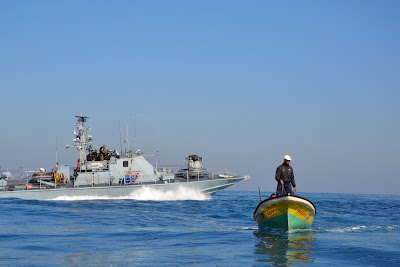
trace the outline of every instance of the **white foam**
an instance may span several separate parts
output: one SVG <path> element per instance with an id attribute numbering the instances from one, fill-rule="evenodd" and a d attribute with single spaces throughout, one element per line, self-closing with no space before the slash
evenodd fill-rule
<path id="1" fill-rule="evenodd" d="M 362 225 L 360 226 L 352 226 L 341 228 L 327 229 L 328 232 L 335 232 L 339 233 L 350 232 L 355 232 L 365 228 L 367 227 Z"/>
<path id="2" fill-rule="evenodd" d="M 389 226 L 384 226 L 372 225 L 368 226 L 364 225 L 359 225 L 357 226 L 350 226 L 342 228 L 327 229 L 326 231 L 331 232 L 337 232 L 341 233 L 352 232 L 361 232 L 370 231 L 383 230 L 387 230 L 389 231 L 396 227 L 395 225 Z"/>
<path id="3" fill-rule="evenodd" d="M 91 195 L 81 196 L 60 196 L 51 200 L 59 201 L 75 201 L 90 200 L 127 199 L 147 201 L 168 201 L 191 200 L 210 200 L 211 196 L 203 193 L 199 191 L 192 189 L 182 187 L 184 186 L 179 186 L 177 190 L 172 190 L 164 191 L 155 189 L 150 187 L 143 187 L 131 193 L 130 195 L 118 197 L 102 196 Z"/>

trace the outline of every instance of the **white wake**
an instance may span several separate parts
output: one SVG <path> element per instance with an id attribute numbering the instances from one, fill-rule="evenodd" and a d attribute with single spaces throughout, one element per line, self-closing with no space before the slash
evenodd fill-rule
<path id="1" fill-rule="evenodd" d="M 128 195 L 124 196 L 117 197 L 103 196 L 92 195 L 78 196 L 60 196 L 50 200 L 63 201 L 71 201 L 94 200 L 103 200 L 124 199 L 128 199 L 146 201 L 169 201 L 192 200 L 210 200 L 211 196 L 203 193 L 197 190 L 190 189 L 179 186 L 177 190 L 169 190 L 167 191 L 159 190 L 149 187 L 143 187 L 135 191 Z"/>

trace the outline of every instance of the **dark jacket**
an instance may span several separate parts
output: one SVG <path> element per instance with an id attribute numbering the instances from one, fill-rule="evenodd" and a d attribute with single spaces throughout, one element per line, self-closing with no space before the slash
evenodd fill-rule
<path id="1" fill-rule="evenodd" d="M 94 153 L 89 153 L 87 156 L 87 161 L 93 161 L 95 158 L 93 154 Z"/>
<path id="2" fill-rule="evenodd" d="M 278 183 L 280 183 L 280 180 L 283 180 L 284 183 L 291 183 L 293 187 L 296 187 L 296 183 L 295 182 L 293 168 L 290 166 L 284 163 L 281 165 L 277 167 L 275 178 Z"/>

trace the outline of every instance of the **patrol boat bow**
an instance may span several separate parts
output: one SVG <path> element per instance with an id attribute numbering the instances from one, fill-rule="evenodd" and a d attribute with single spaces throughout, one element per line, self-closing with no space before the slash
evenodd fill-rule
<path id="1" fill-rule="evenodd" d="M 176 175 L 170 168 L 155 168 L 141 153 L 128 150 L 120 155 L 117 151 L 113 151 L 107 159 L 99 161 L 87 160 L 86 152 L 92 149 L 93 137 L 87 134 L 91 127 L 85 129 L 84 124 L 89 117 L 76 116 L 78 120 L 76 126 L 78 133 L 74 132 L 75 136 L 74 145 L 67 145 L 66 148 L 73 148 L 79 150 L 79 161 L 78 166 L 70 176 L 70 166 L 57 164 L 56 169 L 52 172 L 53 176 L 33 175 L 21 184 L 8 185 L 6 180 L 1 180 L 0 187 L 0 198 L 17 198 L 35 200 L 50 200 L 62 197 L 83 197 L 87 196 L 96 197 L 125 198 L 144 187 L 148 187 L 164 192 L 178 190 L 182 187 L 202 192 L 209 195 L 214 194 L 240 181 L 250 179 L 250 176 L 242 176 L 210 173 L 204 170 L 201 164 L 202 158 L 192 155 L 188 157 L 188 168 Z"/>

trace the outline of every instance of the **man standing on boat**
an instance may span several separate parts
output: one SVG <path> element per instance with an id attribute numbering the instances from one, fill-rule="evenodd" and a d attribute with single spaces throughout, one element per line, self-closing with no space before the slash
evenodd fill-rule
<path id="1" fill-rule="evenodd" d="M 102 145 L 104 146 L 100 147 L 100 153 L 99 151 L 100 161 L 103 161 L 105 159 L 106 153 L 106 148 L 105 150 L 106 145 Z"/>
<path id="2" fill-rule="evenodd" d="M 275 178 L 278 183 L 277 188 L 277 194 L 278 196 L 285 195 L 290 193 L 292 195 L 295 193 L 297 192 L 296 184 L 295 182 L 293 169 L 290 165 L 291 158 L 289 155 L 285 155 L 283 164 L 277 167 Z M 292 187 L 292 185 L 294 189 L 294 193 L 293 192 Z"/>

